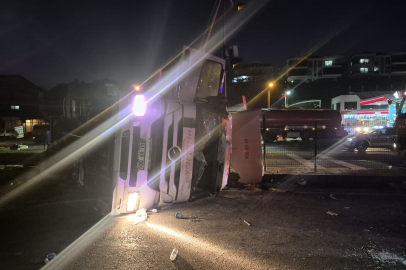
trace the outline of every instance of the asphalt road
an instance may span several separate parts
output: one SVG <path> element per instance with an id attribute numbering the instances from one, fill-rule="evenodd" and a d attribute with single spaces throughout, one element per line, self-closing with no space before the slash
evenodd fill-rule
<path id="1" fill-rule="evenodd" d="M 266 169 L 267 173 L 289 173 L 304 174 L 314 172 L 314 164 L 316 159 L 317 167 L 317 172 L 324 174 L 345 174 L 374 172 L 378 171 L 382 173 L 406 173 L 406 156 L 399 155 L 396 151 L 383 148 L 368 148 L 366 152 L 350 151 L 343 146 L 344 140 L 339 140 L 325 139 L 317 141 L 317 156 L 315 159 L 315 145 L 314 141 L 291 140 L 286 142 L 269 143 L 266 147 L 267 154 Z"/>
<path id="2" fill-rule="evenodd" d="M 57 177 L 51 176 L 32 186 L 10 203 L 0 208 L 0 269 L 41 269 L 47 254 L 55 252 L 59 257 L 46 268 L 53 269 L 406 269 L 406 197 L 405 193 L 406 183 L 398 179 L 395 186 L 388 185 L 384 188 L 376 186 L 348 187 L 321 183 L 301 185 L 294 183 L 292 191 L 283 193 L 268 191 L 224 191 L 217 197 L 199 199 L 194 202 L 175 205 L 169 210 L 150 213 L 147 222 L 135 225 L 133 215 L 112 218 L 103 214 L 103 201 L 112 199 L 105 194 L 101 195 L 69 182 L 69 174 Z M 328 157 L 317 163 L 330 172 L 343 167 L 341 171 L 359 172 L 376 171 L 376 163 L 382 164 L 384 173 L 395 171 L 403 173 L 404 158 L 391 151 L 374 149 L 362 154 L 333 146 L 335 141 L 325 141 L 318 144 L 319 152 Z M 312 142 L 291 141 L 267 145 L 267 162 L 277 168 L 293 168 L 295 167 L 313 169 Z M 1 197 L 30 181 L 39 171 L 39 167 L 7 168 L 0 171 L 0 193 Z M 197 222 L 173 218 L 176 212 L 198 218 Z M 179 259 L 173 263 L 168 259 L 173 248 L 179 249 Z M 339 216 L 327 214 L 328 210 Z M 341 181 L 337 174 L 334 181 Z M 244 220 L 253 225 L 248 227 Z M 7 160 L 7 154 L 2 154 Z"/>
<path id="3" fill-rule="evenodd" d="M 97 234 L 87 236 L 65 252 L 60 254 L 60 259 L 45 269 L 406 269 L 405 230 L 405 194 L 391 195 L 373 194 L 335 194 L 336 200 L 330 199 L 328 194 L 287 194 L 264 192 L 223 192 L 218 196 L 180 205 L 159 213 L 151 213 L 147 221 L 136 226 L 133 215 L 103 220 L 96 229 Z M 191 216 L 200 218 L 199 222 L 192 222 L 187 219 L 175 219 L 174 214 L 178 212 L 187 217 Z M 179 259 L 175 262 L 171 262 L 169 257 L 173 248 L 179 249 Z M 339 216 L 327 215 L 328 210 Z M 253 225 L 248 226 L 244 220 Z"/>
<path id="4" fill-rule="evenodd" d="M 194 202 L 173 205 L 171 209 L 149 214 L 148 221 L 136 225 L 134 215 L 116 217 L 102 216 L 97 208 L 97 198 L 80 188 L 67 189 L 61 186 L 61 180 L 50 179 L 13 203 L 0 209 L 1 228 L 2 236 L 0 242 L 0 269 L 38 269 L 43 267 L 46 254 L 54 252 L 58 254 L 57 258 L 44 269 L 336 269 L 406 269 L 406 248 L 404 244 L 406 239 L 406 203 L 405 184 L 398 189 L 354 189 L 350 190 L 312 189 L 309 185 L 297 187 L 294 193 L 281 193 L 269 191 L 223 191 L 216 197 L 198 199 Z M 173 248 L 179 249 L 179 259 L 173 263 L 168 259 Z M 178 212 L 187 217 L 198 217 L 196 222 L 173 217 Z M 330 192 L 335 192 L 334 199 L 330 198 Z M 327 214 L 328 210 L 339 216 Z M 248 226 L 244 220 L 253 225 Z"/>

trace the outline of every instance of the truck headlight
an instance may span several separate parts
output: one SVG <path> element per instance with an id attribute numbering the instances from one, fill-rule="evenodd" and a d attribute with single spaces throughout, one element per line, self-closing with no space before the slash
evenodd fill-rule
<path id="1" fill-rule="evenodd" d="M 367 127 L 363 128 L 364 133 L 365 132 L 368 132 L 370 130 L 368 129 L 370 128 Z"/>
<path id="2" fill-rule="evenodd" d="M 355 130 L 359 132 L 361 131 L 361 128 L 359 127 L 358 126 Z"/>
<path id="3" fill-rule="evenodd" d="M 139 197 L 140 199 L 139 193 L 135 192 L 131 193 L 129 193 L 128 196 L 127 205 L 126 209 L 129 213 L 129 211 L 134 211 L 137 207 L 138 209 L 139 201 Z"/>
<path id="4" fill-rule="evenodd" d="M 147 104 L 144 95 L 136 95 L 134 99 L 132 110 L 134 115 L 137 116 L 144 116 L 146 112 L 147 108 Z"/>

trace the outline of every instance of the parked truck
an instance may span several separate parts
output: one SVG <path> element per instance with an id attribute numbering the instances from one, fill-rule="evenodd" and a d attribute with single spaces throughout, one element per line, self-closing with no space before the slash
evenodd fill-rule
<path id="1" fill-rule="evenodd" d="M 317 128 L 317 138 L 339 138 L 347 135 L 341 124 L 342 119 L 339 111 L 320 109 L 293 109 L 286 108 L 282 109 L 267 109 L 263 110 L 263 119 L 265 119 L 265 126 L 260 126 L 265 128 L 265 138 L 267 142 L 273 142 L 279 138 L 300 138 L 305 141 L 314 138 Z"/>

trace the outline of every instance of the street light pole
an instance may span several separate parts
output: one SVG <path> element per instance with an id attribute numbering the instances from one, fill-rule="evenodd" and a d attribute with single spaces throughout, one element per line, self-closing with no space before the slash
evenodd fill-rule
<path id="1" fill-rule="evenodd" d="M 290 95 L 291 91 L 289 90 L 285 92 L 285 109 L 288 105 L 288 95 Z"/>
<path id="2" fill-rule="evenodd" d="M 270 108 L 270 89 L 268 89 L 268 96 L 267 103 L 267 107 Z"/>

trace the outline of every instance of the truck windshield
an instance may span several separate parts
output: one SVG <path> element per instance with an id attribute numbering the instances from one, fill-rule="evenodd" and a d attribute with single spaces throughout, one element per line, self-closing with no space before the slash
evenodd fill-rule
<path id="1" fill-rule="evenodd" d="M 221 79 L 222 68 L 222 64 L 214 61 L 207 60 L 203 63 L 196 94 L 196 98 L 205 98 L 209 96 L 216 96 L 218 95 Z"/>

